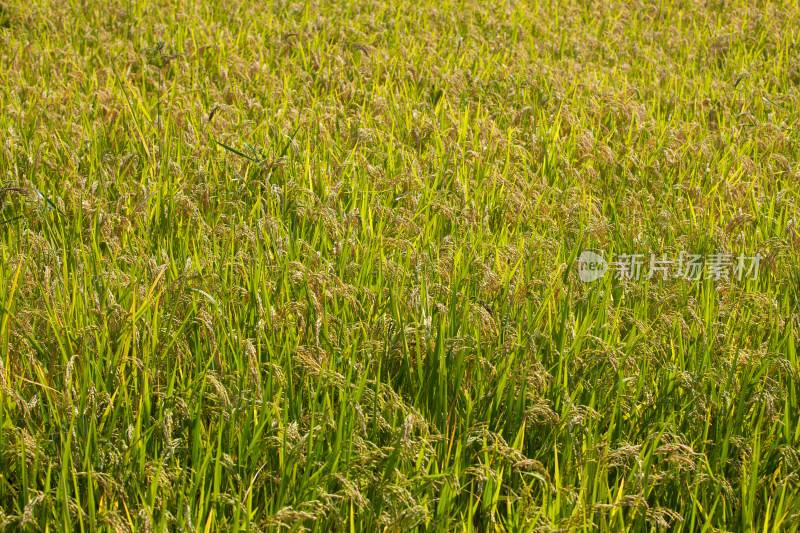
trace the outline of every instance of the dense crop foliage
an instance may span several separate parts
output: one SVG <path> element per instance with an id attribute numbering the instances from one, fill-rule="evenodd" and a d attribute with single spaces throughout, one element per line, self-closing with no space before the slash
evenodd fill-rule
<path id="1" fill-rule="evenodd" d="M 364 1 L 346 2 L 0 0 L 0 531 L 442 531 L 797 530 L 800 523 L 800 330 L 800 120 L 800 10 L 796 2 L 717 1 L 597 2 Z M 589 248 L 610 259 L 621 254 L 762 257 L 757 275 L 637 280 L 609 274 L 590 284 L 580 279 L 576 257 Z"/>

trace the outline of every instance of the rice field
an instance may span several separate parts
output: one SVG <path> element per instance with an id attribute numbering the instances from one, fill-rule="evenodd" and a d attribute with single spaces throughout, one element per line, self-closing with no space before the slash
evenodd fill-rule
<path id="1" fill-rule="evenodd" d="M 0 0 L 0 532 L 363 532 L 799 531 L 800 527 L 800 115 L 800 6 L 797 1 L 638 0 L 348 1 Z"/>

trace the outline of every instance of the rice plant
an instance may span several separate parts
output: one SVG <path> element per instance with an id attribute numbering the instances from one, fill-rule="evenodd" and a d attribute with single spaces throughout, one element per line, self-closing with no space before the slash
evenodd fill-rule
<path id="1" fill-rule="evenodd" d="M 800 6 L 795 2 L 506 0 L 291 2 L 148 0 L 0 0 L 0 531 L 276 531 L 797 531 L 800 527 L 800 417 L 798 343 L 800 328 Z"/>

